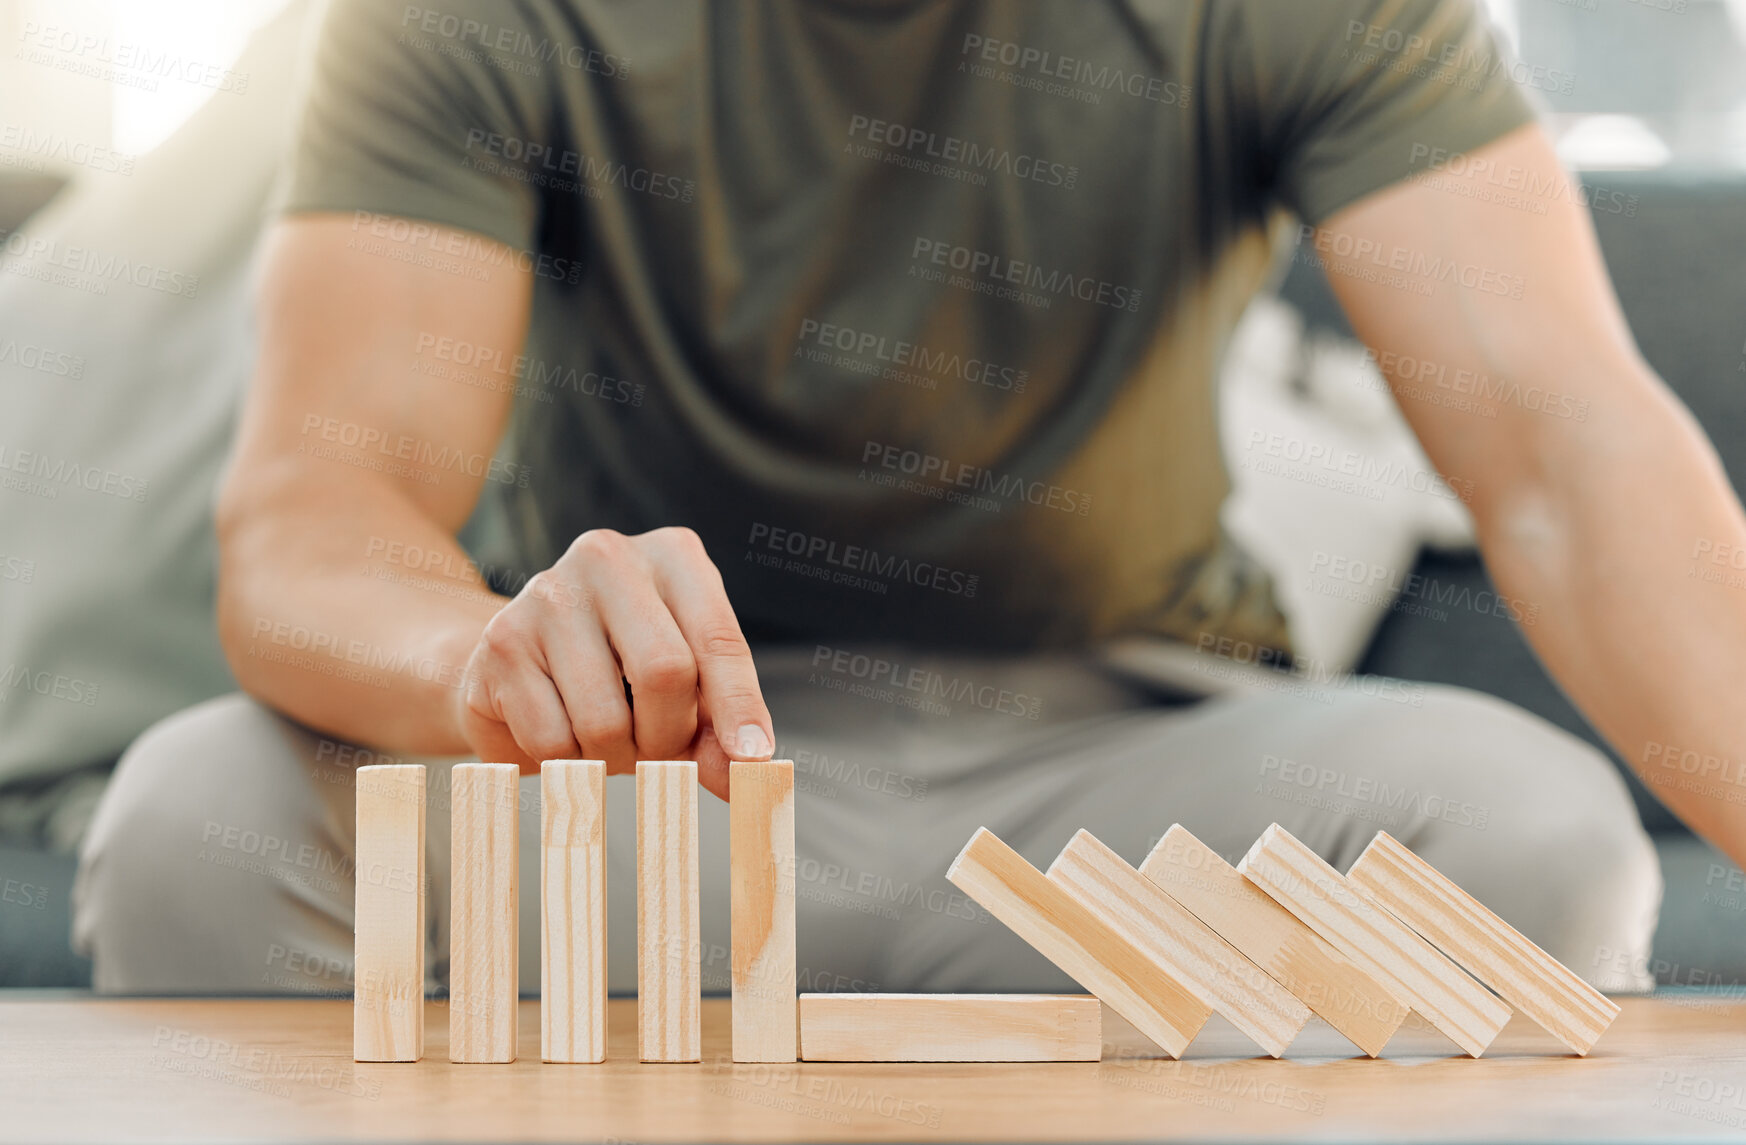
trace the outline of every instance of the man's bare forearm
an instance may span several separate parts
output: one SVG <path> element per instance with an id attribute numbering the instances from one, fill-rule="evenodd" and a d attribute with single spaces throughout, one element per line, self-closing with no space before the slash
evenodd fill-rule
<path id="1" fill-rule="evenodd" d="M 469 750 L 458 720 L 456 694 L 481 631 L 506 600 L 490 592 L 458 543 L 389 484 L 353 473 L 323 474 L 320 466 L 285 464 L 280 473 L 252 476 L 246 489 L 230 491 L 220 509 L 221 565 L 218 600 L 220 637 L 234 673 L 247 692 L 321 731 L 389 751 L 457 755 Z"/>
<path id="2" fill-rule="evenodd" d="M 1746 675 L 1746 586 L 1706 578 L 1707 555 L 1746 552 L 1746 519 L 1709 444 L 1688 414 L 1650 378 L 1610 390 L 1623 400 L 1596 407 L 1593 421 L 1558 426 L 1544 437 L 1535 479 L 1475 510 L 1482 543 L 1497 586 L 1533 617 L 1523 630 L 1559 682 L 1656 795 L 1696 831 L 1746 866 L 1746 721 L 1739 716 L 1739 688 Z"/>

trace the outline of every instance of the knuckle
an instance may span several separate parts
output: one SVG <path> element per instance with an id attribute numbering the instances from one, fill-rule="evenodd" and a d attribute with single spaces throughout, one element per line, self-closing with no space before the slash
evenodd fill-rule
<path id="1" fill-rule="evenodd" d="M 630 539 L 620 532 L 610 529 L 592 529 L 582 533 L 572 542 L 569 552 L 586 561 L 618 562 L 626 559 L 631 551 Z"/>
<path id="2" fill-rule="evenodd" d="M 670 693 L 688 691 L 695 688 L 697 680 L 696 664 L 691 655 L 684 651 L 663 651 L 649 657 L 636 666 L 632 683 L 633 689 L 640 685 L 645 689 L 659 693 Z"/>
<path id="3" fill-rule="evenodd" d="M 493 660 L 502 661 L 517 657 L 525 651 L 532 633 L 531 626 L 522 616 L 520 611 L 506 607 L 498 612 L 486 625 L 480 639 L 480 647 L 485 654 L 487 669 Z"/>
<path id="4" fill-rule="evenodd" d="M 580 712 L 573 717 L 575 734 L 578 741 L 586 749 L 625 742 L 631 738 L 631 717 L 627 708 L 620 706 L 594 708 Z"/>
<path id="5" fill-rule="evenodd" d="M 750 656 L 749 644 L 737 624 L 724 620 L 705 624 L 697 634 L 697 648 L 700 656 L 713 660 L 736 659 Z"/>
<path id="6" fill-rule="evenodd" d="M 666 526 L 649 532 L 646 536 L 652 542 L 680 554 L 706 557 L 706 549 L 699 535 L 689 526 Z"/>

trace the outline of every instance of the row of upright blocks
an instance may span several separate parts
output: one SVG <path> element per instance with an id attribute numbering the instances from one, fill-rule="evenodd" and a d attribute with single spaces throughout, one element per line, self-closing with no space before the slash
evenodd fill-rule
<path id="1" fill-rule="evenodd" d="M 946 876 L 1094 995 L 796 995 L 794 797 L 791 761 L 731 763 L 732 1056 L 735 1061 L 1083 1061 L 1101 1055 L 1101 1005 L 1108 1005 L 1172 1057 L 1179 1057 L 1214 1012 L 1278 1058 L 1315 1012 L 1369 1056 L 1378 1056 L 1411 1009 L 1478 1058 L 1517 1008 L 1583 1055 L 1619 1012 L 1612 1003 L 1385 832 L 1377 836 L 1345 876 L 1275 824 L 1234 868 L 1178 824 L 1171 827 L 1137 870 L 1083 829 L 1042 873 L 985 828 L 974 834 Z M 360 1061 L 413 1061 L 423 1054 L 425 768 L 414 764 L 359 768 L 354 1056 Z M 512 1062 L 516 1045 L 518 768 L 499 764 L 462 764 L 453 768 L 450 1056 L 454 1062 Z M 605 1060 L 606 962 L 605 772 L 599 761 L 547 761 L 541 772 L 541 1058 L 552 1063 Z M 638 1045 L 646 1063 L 701 1060 L 701 954 L 696 764 L 680 761 L 637 763 Z"/>
<path id="2" fill-rule="evenodd" d="M 425 918 L 424 844 L 425 768 L 421 765 L 376 765 L 357 769 L 354 1058 L 359 1061 L 417 1061 L 423 1052 Z M 451 773 L 450 1061 L 503 1064 L 516 1058 L 519 945 L 519 768 L 508 764 L 456 764 Z M 606 1057 L 606 936 L 605 765 L 601 761 L 553 760 L 541 767 L 541 1057 L 547 1062 L 598 1063 Z M 730 803 L 733 1049 L 737 1061 L 794 1061 L 798 1051 L 794 910 L 794 808 L 792 761 L 732 762 Z M 691 761 L 643 761 L 637 763 L 638 1055 L 646 1062 L 701 1061 L 701 954 L 697 766 Z"/>

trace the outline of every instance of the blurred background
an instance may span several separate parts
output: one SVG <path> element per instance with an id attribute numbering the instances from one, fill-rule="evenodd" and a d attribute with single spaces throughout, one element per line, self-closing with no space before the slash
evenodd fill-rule
<path id="1" fill-rule="evenodd" d="M 14 889 L 0 906 L 0 986 L 83 985 L 90 971 L 66 944 L 74 851 L 119 750 L 157 717 L 234 688 L 211 631 L 211 494 L 252 359 L 246 288 L 251 257 L 295 105 L 296 73 L 319 0 L 0 0 L 0 446 L 98 466 L 141 483 L 149 510 L 75 490 L 62 499 L 0 489 L 0 883 Z M 1563 158 L 1582 178 L 1613 279 L 1645 356 L 1694 411 L 1717 445 L 1737 489 L 1746 489 L 1746 0 L 1486 0 L 1497 27 L 1520 59 L 1519 81 L 1541 101 Z M 1356 343 L 1312 261 L 1282 254 L 1278 288 L 1257 301 L 1224 372 L 1227 448 L 1241 425 L 1287 420 L 1307 433 L 1392 435 L 1388 448 L 1413 449 Z M 1430 609 L 1386 601 L 1335 616 L 1328 597 L 1298 596 L 1312 653 L 1323 666 L 1465 685 L 1505 697 L 1599 744 L 1598 737 L 1549 680 L 1509 620 L 1479 609 Z M 1664 984 L 1705 985 L 1746 983 L 1746 903 L 1738 870 L 1686 832 L 1631 778 L 1644 821 L 1656 835 L 1668 886 L 1654 969 Z M 1480 593 L 1490 584 L 1462 524 L 1389 503 L 1340 551 L 1394 563 L 1436 584 Z M 1272 563 L 1278 581 L 1303 580 L 1302 554 L 1269 542 L 1305 515 L 1288 498 L 1306 494 L 1238 473 L 1229 524 Z M 46 271 L 73 247 L 130 259 L 198 287 L 180 291 L 69 289 Z M 27 677 L 74 681 L 93 702 L 71 702 L 16 685 Z"/>

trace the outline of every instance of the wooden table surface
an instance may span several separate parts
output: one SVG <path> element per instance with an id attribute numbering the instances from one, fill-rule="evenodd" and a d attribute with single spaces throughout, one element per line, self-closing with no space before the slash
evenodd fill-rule
<path id="1" fill-rule="evenodd" d="M 1455 1056 L 1452 1044 L 1422 1026 L 1402 1029 L 1381 1061 L 1364 1060 L 1317 1019 L 1281 1061 L 1256 1058 L 1242 1037 L 1215 1017 L 1181 1063 L 1150 1056 L 1138 1035 L 1106 1012 L 1104 1062 L 1054 1065 L 735 1065 L 729 1059 L 728 1002 L 705 1002 L 703 1064 L 646 1066 L 636 1062 L 634 1001 L 612 1002 L 605 1065 L 542 1065 L 538 1059 L 538 1002 L 521 1003 L 520 1060 L 511 1065 L 451 1065 L 447 1060 L 447 1014 L 430 1002 L 425 1061 L 413 1064 L 355 1064 L 350 1057 L 350 1003 L 344 1000 L 8 998 L 0 993 L 0 1140 L 468 1140 L 636 1142 L 666 1141 L 1352 1139 L 1416 1140 L 1649 1139 L 1746 1136 L 1746 1001 L 1699 994 L 1621 1000 L 1625 1010 L 1588 1059 L 1577 1059 L 1518 1015 L 1481 1061 Z"/>

